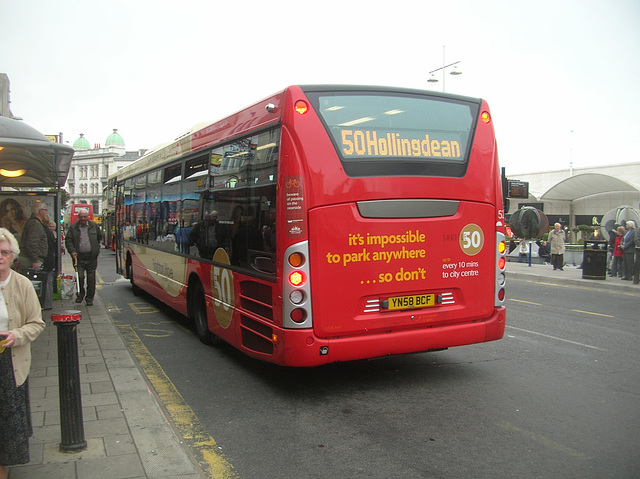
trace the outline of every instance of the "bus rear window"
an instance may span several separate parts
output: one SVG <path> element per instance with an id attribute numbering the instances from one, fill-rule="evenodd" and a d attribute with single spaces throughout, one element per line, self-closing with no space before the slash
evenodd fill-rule
<path id="1" fill-rule="evenodd" d="M 478 112 L 478 103 L 434 96 L 363 92 L 354 93 L 334 92 L 319 92 L 309 94 L 333 141 L 339 156 L 346 163 L 366 163 L 431 162 L 460 165 L 467 161 Z"/>

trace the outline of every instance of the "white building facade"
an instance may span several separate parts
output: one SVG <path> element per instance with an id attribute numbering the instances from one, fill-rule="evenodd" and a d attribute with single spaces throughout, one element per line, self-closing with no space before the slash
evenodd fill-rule
<path id="1" fill-rule="evenodd" d="M 89 142 L 82 133 L 73 145 L 75 153 L 71 163 L 66 185 L 70 198 L 69 204 L 92 204 L 95 215 L 101 215 L 104 208 L 103 201 L 103 191 L 106 186 L 109 175 L 142 156 L 147 150 L 126 151 L 124 140 L 115 128 L 112 133 L 108 136 L 104 147 L 98 144 L 91 148 Z"/>
<path id="2" fill-rule="evenodd" d="M 546 214 L 551 224 L 559 222 L 572 230 L 580 225 L 600 225 L 603 215 L 624 205 L 640 210 L 640 162 L 532 173 L 507 173 L 508 179 L 529 182 L 529 199 L 511 199 L 507 217 L 523 206 L 534 206 Z"/>

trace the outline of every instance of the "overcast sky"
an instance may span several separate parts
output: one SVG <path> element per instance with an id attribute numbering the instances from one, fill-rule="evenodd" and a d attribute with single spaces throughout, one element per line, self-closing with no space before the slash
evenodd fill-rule
<path id="1" fill-rule="evenodd" d="M 198 122 L 216 120 L 292 84 L 336 83 L 381 85 L 442 90 L 442 75 L 439 83 L 428 83 L 429 71 L 443 66 L 443 45 L 446 64 L 458 61 L 463 75 L 446 77 L 446 91 L 486 99 L 492 111 L 502 165 L 509 174 L 568 168 L 572 160 L 574 167 L 640 161 L 640 0 L 540 0 L 534 3 L 514 0 L 396 0 L 388 2 L 337 0 L 310 1 L 128 0 L 3 0 L 0 9 L 0 72 L 7 73 L 11 83 L 11 112 L 46 135 L 63 132 L 65 141 L 72 144 L 82 132 L 91 144 L 102 143 L 116 127 L 130 150 L 148 148 L 172 139 Z"/>

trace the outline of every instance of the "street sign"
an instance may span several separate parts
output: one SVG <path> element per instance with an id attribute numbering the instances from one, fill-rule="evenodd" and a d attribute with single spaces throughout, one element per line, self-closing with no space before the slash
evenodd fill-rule
<path id="1" fill-rule="evenodd" d="M 524 199 L 528 199 L 529 195 L 529 184 L 530 183 L 516 180 L 508 180 L 508 197 L 511 198 Z"/>

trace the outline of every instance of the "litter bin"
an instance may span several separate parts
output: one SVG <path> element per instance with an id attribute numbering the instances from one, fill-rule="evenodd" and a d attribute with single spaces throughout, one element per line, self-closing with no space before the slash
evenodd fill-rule
<path id="1" fill-rule="evenodd" d="M 608 241 L 604 240 L 592 240 L 590 241 L 584 241 L 583 260 L 582 265 L 582 278 L 585 279 L 606 280 L 606 265 Z"/>

